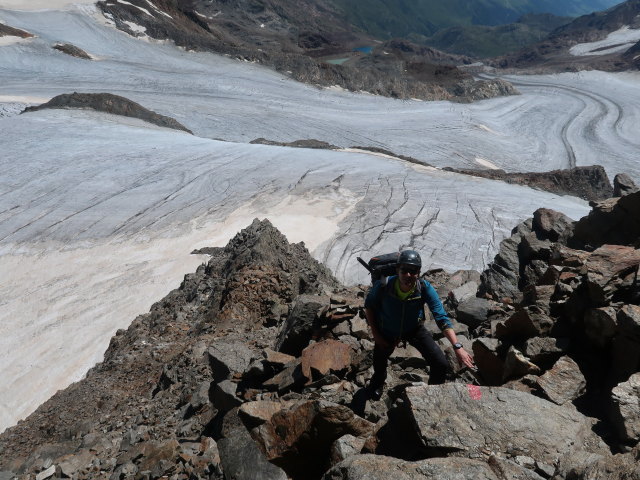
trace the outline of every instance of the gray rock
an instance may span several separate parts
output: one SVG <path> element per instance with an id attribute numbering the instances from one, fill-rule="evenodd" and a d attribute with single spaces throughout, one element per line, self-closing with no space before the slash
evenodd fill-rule
<path id="1" fill-rule="evenodd" d="M 532 226 L 534 231 L 543 238 L 555 242 L 559 241 L 564 242 L 573 232 L 574 222 L 567 216 L 562 213 L 550 209 L 540 208 L 533 213 L 533 222 Z"/>
<path id="2" fill-rule="evenodd" d="M 359 316 L 355 316 L 351 321 L 351 329 L 352 335 L 359 339 L 372 339 L 370 332 L 369 327 L 365 319 Z"/>
<path id="3" fill-rule="evenodd" d="M 475 281 L 471 281 L 464 284 L 456 288 L 451 291 L 451 295 L 454 301 L 458 305 L 468 299 L 475 297 L 478 289 L 479 284 Z"/>
<path id="4" fill-rule="evenodd" d="M 424 447 L 428 451 L 455 451 L 457 455 L 468 457 L 479 455 L 486 450 L 514 456 L 525 454 L 540 462 L 552 464 L 565 454 L 579 450 L 591 451 L 595 453 L 608 452 L 607 446 L 591 431 L 592 422 L 574 409 L 556 404 L 523 392 L 497 387 L 478 387 L 455 383 L 441 385 L 417 386 L 406 388 L 406 402 L 403 407 L 414 420 Z"/>
<path id="5" fill-rule="evenodd" d="M 550 368 L 567 350 L 571 341 L 566 338 L 540 337 L 535 337 L 527 340 L 524 345 L 523 352 L 533 363 L 544 369 Z"/>
<path id="6" fill-rule="evenodd" d="M 546 334 L 550 331 L 554 324 L 553 319 L 543 313 L 529 307 L 526 307 L 517 311 L 506 320 L 496 325 L 495 333 L 498 338 L 512 337 L 525 338 L 529 338 Z"/>
<path id="7" fill-rule="evenodd" d="M 614 197 L 621 197 L 629 194 L 634 193 L 640 190 L 631 177 L 624 173 L 615 175 L 613 183 L 614 183 Z"/>
<path id="8" fill-rule="evenodd" d="M 590 299 L 595 306 L 607 306 L 616 292 L 623 288 L 629 288 L 635 283 L 636 273 L 640 264 L 640 249 L 621 245 L 604 245 L 592 253 L 587 260 L 587 266 L 588 270 L 587 277 Z"/>
<path id="9" fill-rule="evenodd" d="M 620 331 L 622 333 L 626 336 L 633 339 L 640 340 L 640 306 L 628 304 L 623 306 L 619 311 L 617 315 L 617 320 Z"/>
<path id="10" fill-rule="evenodd" d="M 620 439 L 625 442 L 636 442 L 640 441 L 640 373 L 636 373 L 630 377 L 628 381 L 621 383 L 612 390 L 612 412 L 610 416 L 613 422 Z"/>
<path id="11" fill-rule="evenodd" d="M 35 480 L 45 480 L 54 476 L 56 469 L 55 465 L 53 465 L 39 473 L 35 476 Z"/>
<path id="12" fill-rule="evenodd" d="M 509 349 L 505 358 L 503 374 L 503 381 L 520 378 L 531 374 L 536 375 L 541 372 L 540 368 L 529 360 L 525 355 L 514 347 L 512 345 Z"/>
<path id="13" fill-rule="evenodd" d="M 350 434 L 347 434 L 337 439 L 331 447 L 330 457 L 332 466 L 342 461 L 351 456 L 359 454 L 364 446 L 366 439 L 361 437 L 356 437 Z"/>
<path id="14" fill-rule="evenodd" d="M 323 480 L 418 480 L 422 479 L 455 480 L 500 480 L 504 479 L 535 480 L 543 479 L 534 472 L 510 462 L 493 457 L 486 461 L 474 459 L 452 457 L 446 458 L 435 458 L 411 462 L 379 455 L 364 454 L 350 457 L 332 468 L 323 476 Z"/>
<path id="15" fill-rule="evenodd" d="M 242 404 L 242 400 L 238 398 L 236 394 L 237 390 L 237 384 L 229 380 L 225 380 L 216 384 L 213 389 L 213 404 L 215 408 L 221 411 L 228 411 Z"/>
<path id="16" fill-rule="evenodd" d="M 458 321 L 466 325 L 471 329 L 475 328 L 487 320 L 489 310 L 493 304 L 488 300 L 474 296 L 469 298 L 458 305 L 456 312 Z"/>
<path id="17" fill-rule="evenodd" d="M 227 379 L 234 375 L 243 373 L 249 366 L 254 356 L 253 352 L 243 343 L 239 342 L 216 341 L 210 345 L 207 351 L 209 362 L 212 372 L 214 381 L 219 382 Z"/>
<path id="18" fill-rule="evenodd" d="M 0 471 L 0 480 L 12 480 L 17 477 L 17 475 L 10 471 Z"/>
<path id="19" fill-rule="evenodd" d="M 267 381 L 263 382 L 263 387 L 269 390 L 276 390 L 281 393 L 287 392 L 297 386 L 302 386 L 309 380 L 303 375 L 301 364 L 301 359 L 296 359 L 288 364 L 283 370 Z"/>
<path id="20" fill-rule="evenodd" d="M 553 367 L 538 378 L 537 383 L 546 396 L 556 404 L 561 405 L 574 400 L 584 393 L 586 386 L 586 381 L 577 363 L 566 355 L 558 360 Z"/>
<path id="21" fill-rule="evenodd" d="M 310 342 L 318 312 L 324 307 L 330 306 L 330 299 L 328 296 L 308 295 L 299 295 L 294 302 L 289 315 L 286 321 L 283 325 L 276 340 L 275 349 L 282 352 L 295 356 L 299 356 L 302 351 Z"/>
<path id="22" fill-rule="evenodd" d="M 288 477 L 284 471 L 275 465 L 269 462 L 249 434 L 244 428 L 234 429 L 226 438 L 224 438 L 218 441 L 218 446 L 222 468 L 224 473 L 224 478 L 228 480 L 287 480 Z"/>

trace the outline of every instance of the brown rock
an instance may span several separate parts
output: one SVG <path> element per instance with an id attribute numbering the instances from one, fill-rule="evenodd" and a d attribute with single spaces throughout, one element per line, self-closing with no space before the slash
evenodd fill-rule
<path id="1" fill-rule="evenodd" d="M 341 373 L 346 371 L 351 365 L 351 347 L 337 340 L 325 340 L 312 344 L 303 350 L 301 358 L 301 364 L 302 374 L 307 378 L 311 380 L 316 380 L 321 377 L 330 373 Z"/>
<path id="2" fill-rule="evenodd" d="M 348 407 L 321 400 L 299 403 L 275 413 L 270 420 L 252 430 L 251 435 L 258 443 L 268 459 L 285 470 L 291 477 L 300 478 L 311 477 L 324 470 L 324 462 L 328 458 L 332 444 L 339 438 L 348 434 L 358 437 L 368 438 L 375 425 L 359 417 Z"/>
<path id="3" fill-rule="evenodd" d="M 586 381 L 576 362 L 569 357 L 565 356 L 558 360 L 554 366 L 540 377 L 537 382 L 540 387 L 548 398 L 556 404 L 561 405 L 574 400 L 580 396 L 584 392 L 586 385 Z"/>
<path id="4" fill-rule="evenodd" d="M 291 401 L 271 401 L 265 400 L 263 401 L 259 401 L 247 402 L 240 406 L 238 413 L 243 422 L 249 430 L 271 420 L 272 416 L 276 413 L 284 409 L 291 407 L 295 402 Z"/>
<path id="5" fill-rule="evenodd" d="M 621 288 L 630 287 L 633 283 L 640 264 L 640 249 L 618 245 L 604 245 L 592 253 L 587 262 L 588 271 L 587 276 L 589 291 L 592 302 L 599 306 L 606 306 L 611 300 L 616 291 Z"/>
<path id="6" fill-rule="evenodd" d="M 565 215 L 559 212 L 550 209 L 540 208 L 533 213 L 533 227 L 534 231 L 546 239 L 556 242 L 560 240 L 566 240 L 573 230 L 573 221 Z"/>

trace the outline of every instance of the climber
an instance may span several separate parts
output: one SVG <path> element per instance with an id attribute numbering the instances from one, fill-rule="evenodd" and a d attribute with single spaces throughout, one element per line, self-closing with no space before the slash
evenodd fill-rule
<path id="1" fill-rule="evenodd" d="M 434 288 L 426 280 L 418 278 L 422 264 L 420 255 L 415 250 L 404 250 L 398 257 L 396 275 L 377 280 L 369 291 L 365 301 L 365 315 L 372 332 L 375 344 L 373 355 L 374 373 L 367 388 L 371 398 L 380 399 L 386 378 L 387 361 L 400 341 L 405 341 L 416 348 L 425 359 L 430 367 L 429 384 L 443 384 L 450 368 L 443 352 L 423 324 L 425 317 L 424 304 L 427 304 L 438 326 L 452 345 L 460 364 L 475 369 L 474 361 L 459 342 L 450 321 Z"/>

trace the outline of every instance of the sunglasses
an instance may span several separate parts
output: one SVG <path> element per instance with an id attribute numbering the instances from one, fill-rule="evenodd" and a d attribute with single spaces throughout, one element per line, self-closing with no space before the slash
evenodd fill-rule
<path id="1" fill-rule="evenodd" d="M 414 275 L 418 275 L 420 271 L 420 269 L 413 268 L 401 267 L 400 270 L 401 273 L 406 274 Z"/>

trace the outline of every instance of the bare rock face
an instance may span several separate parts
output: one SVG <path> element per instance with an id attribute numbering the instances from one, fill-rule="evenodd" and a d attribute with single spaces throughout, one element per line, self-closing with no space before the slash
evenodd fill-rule
<path id="1" fill-rule="evenodd" d="M 514 457 L 524 452 L 535 460 L 543 463 L 552 464 L 565 454 L 582 449 L 596 453 L 606 452 L 607 448 L 591 430 L 591 422 L 573 409 L 557 405 L 523 392 L 496 387 L 477 387 L 455 383 L 451 384 L 411 387 L 406 389 L 407 408 L 415 421 L 422 442 L 427 451 L 442 449 L 469 457 L 481 455 L 483 451 L 499 451 Z"/>
<path id="2" fill-rule="evenodd" d="M 75 92 L 72 94 L 65 94 L 59 95 L 53 98 L 48 102 L 39 106 L 27 107 L 22 113 L 54 108 L 81 109 L 89 109 L 102 112 L 129 117 L 137 118 L 162 127 L 185 131 L 185 132 L 192 133 L 191 131 L 172 118 L 158 114 L 145 108 L 139 104 L 128 99 L 120 96 L 107 93 L 79 93 Z"/>

